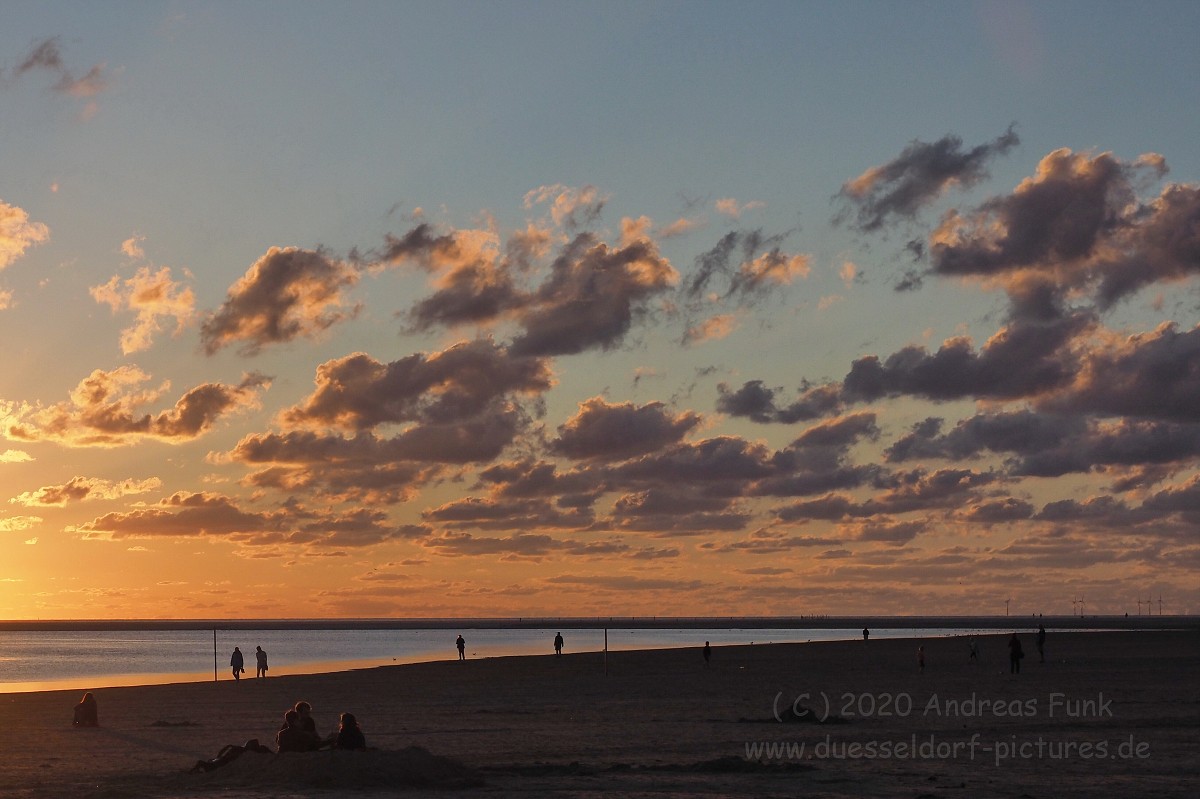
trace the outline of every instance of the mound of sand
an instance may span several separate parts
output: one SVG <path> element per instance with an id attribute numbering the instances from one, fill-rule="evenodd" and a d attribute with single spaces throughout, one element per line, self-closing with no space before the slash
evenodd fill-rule
<path id="1" fill-rule="evenodd" d="M 412 746 L 399 751 L 324 751 L 304 753 L 260 754 L 249 751 L 227 765 L 208 773 L 189 775 L 196 784 L 218 787 L 356 789 L 388 788 L 393 789 L 465 788 L 482 785 L 483 781 L 475 771 L 452 759 L 435 755 L 420 747 Z"/>

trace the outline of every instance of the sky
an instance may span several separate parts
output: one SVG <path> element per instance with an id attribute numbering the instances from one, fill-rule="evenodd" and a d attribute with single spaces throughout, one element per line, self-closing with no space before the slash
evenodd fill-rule
<path id="1" fill-rule="evenodd" d="M 1200 613 L 1200 221 L 1200 5 L 1189 2 L 635 2 L 5 3 L 0 61 L 0 619 L 507 616 Z"/>

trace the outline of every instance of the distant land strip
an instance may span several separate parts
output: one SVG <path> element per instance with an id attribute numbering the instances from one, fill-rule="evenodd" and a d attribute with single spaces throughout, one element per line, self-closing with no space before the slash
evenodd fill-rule
<path id="1" fill-rule="evenodd" d="M 1042 625 L 1058 630 L 1200 630 L 1200 616 L 1184 615 L 954 616 L 709 616 L 697 617 L 641 616 L 427 618 L 236 619 L 0 620 L 0 631 L 23 631 L 250 630 L 459 630 L 482 629 L 839 629 L 942 629 L 1027 630 Z"/>

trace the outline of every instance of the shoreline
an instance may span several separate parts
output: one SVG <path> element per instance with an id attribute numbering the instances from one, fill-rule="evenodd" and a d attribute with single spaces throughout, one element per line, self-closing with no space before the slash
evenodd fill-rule
<path id="1" fill-rule="evenodd" d="M 228 669 L 218 669 L 216 677 L 207 671 L 177 672 L 132 672 L 94 675 L 47 680 L 16 681 L 0 684 L 0 697 L 17 693 L 88 691 L 169 685 L 195 685 L 235 683 L 229 676 Z M 457 661 L 452 655 L 429 657 L 424 653 L 407 656 L 397 655 L 386 661 L 381 656 L 357 659 L 297 662 L 292 669 L 278 669 L 265 680 L 333 674 L 347 674 L 401 666 L 424 666 Z M 872 632 L 871 641 L 924 641 L 973 637 L 991 637 L 1007 635 L 993 631 L 961 629 L 957 627 L 931 627 L 927 629 L 902 629 L 897 636 L 885 626 L 882 632 Z M 810 639 L 806 641 L 771 641 L 740 643 L 718 643 L 715 648 L 768 647 L 775 645 L 809 645 L 861 641 L 857 631 L 847 630 L 846 637 Z M 651 645 L 647 647 L 611 647 L 606 653 L 614 656 L 632 653 L 656 653 L 699 648 L 698 642 L 673 645 Z M 554 656 L 550 654 L 514 648 L 507 651 L 469 656 L 470 662 Z M 1111 632 L 1103 629 L 1051 629 L 1051 635 L 1074 635 Z M 570 655 L 605 656 L 605 649 L 579 649 L 570 651 Z M 1013 631 L 1032 636 L 1033 627 L 1019 627 Z M 1151 629 L 1127 632 L 1171 632 Z M 256 678 L 245 677 L 241 680 L 253 684 Z"/>
<path id="2" fill-rule="evenodd" d="M 70 794 L 80 799 L 122 796 L 173 799 L 206 795 L 329 797 L 332 787 L 368 797 L 405 787 L 443 797 L 478 796 L 478 789 L 439 781 L 438 774 L 472 775 L 490 795 L 584 797 L 603 789 L 615 794 L 845 798 L 926 794 L 983 797 L 1045 796 L 1186 797 L 1200 775 L 1200 731 L 1194 709 L 1200 702 L 1200 637 L 1193 632 L 1098 632 L 1049 636 L 1045 663 L 1039 663 L 1032 634 L 1021 634 L 1027 654 L 1021 675 L 1008 673 L 1006 635 L 979 635 L 981 659 L 973 663 L 959 638 L 888 639 L 716 647 L 708 667 L 695 649 L 629 650 L 603 656 L 596 653 L 499 657 L 386 666 L 364 670 L 231 681 L 98 689 L 101 728 L 86 731 L 69 727 L 73 692 L 52 691 L 0 696 L 0 743 L 7 755 L 0 773 L 0 795 L 32 799 Z M 281 712 L 300 698 L 312 702 L 320 733 L 329 733 L 340 711 L 355 712 L 374 752 L 247 756 L 212 774 L 186 774 L 187 768 L 229 743 L 272 740 Z M 789 707 L 823 710 L 828 700 L 839 724 L 787 717 Z M 1146 756 L 1116 757 L 1121 742 L 1143 747 Z M 1079 750 L 1105 744 L 1114 756 L 1097 759 Z M 907 742 L 932 748 L 925 754 L 894 750 Z M 865 756 L 862 748 L 886 745 L 890 756 Z M 916 645 L 925 649 L 927 668 L 917 668 Z M 808 755 L 790 757 L 785 748 L 803 746 Z M 1026 752 L 1008 751 L 1010 745 L 1030 744 Z"/>
<path id="3" fill-rule="evenodd" d="M 124 687 L 143 687 L 159 685 L 190 685 L 210 683 L 232 682 L 227 669 L 219 667 L 213 670 L 122 672 L 26 681 L 0 682 L 0 695 L 58 691 L 77 691 Z M 288 667 L 278 668 L 267 680 L 287 676 L 307 676 L 351 672 L 402 665 L 450 662 L 456 660 L 451 654 L 432 656 L 428 651 L 409 655 L 381 656 L 295 662 Z M 956 627 L 908 628 L 891 628 L 884 626 L 871 636 L 876 640 L 916 640 L 995 635 L 989 631 Z M 795 640 L 748 642 L 749 646 L 783 644 L 807 645 L 860 640 L 858 630 L 845 629 L 845 637 Z M 553 656 L 542 652 L 532 652 L 515 644 L 480 655 L 471 655 L 470 660 L 488 660 L 497 658 Z M 618 639 L 607 651 L 611 653 L 650 652 L 697 648 L 700 642 L 674 645 L 622 646 Z M 1117 631 L 1096 628 L 1080 629 L 1051 628 L 1053 633 L 1079 634 Z M 571 654 L 603 655 L 602 648 L 571 650 Z M 743 643 L 718 642 L 717 646 L 739 646 Z M 1032 632 L 1032 628 L 1014 627 L 1015 632 Z M 564 626 L 568 634 L 577 630 Z M 697 631 L 722 632 L 727 630 L 702 630 Z M 1149 628 L 1143 632 L 1162 632 Z M 242 677 L 252 683 L 256 678 Z M 473 628 L 463 627 L 468 634 Z M 753 628 L 731 628 L 736 630 Z"/>

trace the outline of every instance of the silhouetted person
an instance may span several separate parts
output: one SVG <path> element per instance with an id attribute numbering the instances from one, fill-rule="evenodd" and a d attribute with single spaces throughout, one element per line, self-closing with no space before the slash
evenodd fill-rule
<path id="1" fill-rule="evenodd" d="M 231 657 L 230 665 L 232 669 L 232 673 L 235 680 L 240 680 L 240 674 L 245 671 L 244 666 L 244 659 L 239 647 L 235 646 L 234 650 Z"/>
<path id="2" fill-rule="evenodd" d="M 710 642 L 706 640 L 702 651 L 703 657 L 706 667 L 708 667 L 710 663 L 711 657 L 711 649 Z"/>
<path id="3" fill-rule="evenodd" d="M 295 709 L 286 711 L 284 718 L 284 724 L 278 732 L 276 738 L 279 752 L 305 752 L 317 750 L 320 740 L 316 733 L 305 729 L 301 725 L 300 715 Z"/>
<path id="4" fill-rule="evenodd" d="M 925 653 L 923 645 L 918 646 L 917 656 L 918 662 L 919 672 L 923 674 L 925 667 Z"/>
<path id="5" fill-rule="evenodd" d="M 339 730 L 334 745 L 334 749 L 345 750 L 366 751 L 365 737 L 360 728 L 354 715 L 345 711 L 340 717 Z"/>
<path id="6" fill-rule="evenodd" d="M 306 701 L 298 701 L 292 709 L 299 715 L 299 723 L 301 728 L 319 738 L 315 721 L 312 715 L 312 709 L 311 704 Z"/>
<path id="7" fill-rule="evenodd" d="M 564 644 L 564 639 L 560 632 L 555 635 L 554 642 L 553 641 L 556 657 L 561 656 L 562 649 Z"/>
<path id="8" fill-rule="evenodd" d="M 465 641 L 461 634 L 456 638 L 456 645 L 458 653 L 458 660 L 465 660 Z"/>
<path id="9" fill-rule="evenodd" d="M 265 677 L 268 670 L 267 654 L 260 646 L 256 646 L 256 659 L 257 663 L 256 678 Z"/>
<path id="10" fill-rule="evenodd" d="M 1037 648 L 1039 655 L 1039 662 L 1044 663 L 1044 651 L 1046 636 L 1046 632 L 1044 625 L 1040 625 L 1035 639 Z"/>
<path id="11" fill-rule="evenodd" d="M 868 641 L 870 633 L 869 629 L 865 628 L 864 628 L 862 632 L 862 636 L 864 641 Z"/>
<path id="12" fill-rule="evenodd" d="M 90 692 L 85 692 L 79 703 L 74 707 L 73 722 L 73 726 L 78 727 L 98 727 L 98 706 L 94 695 Z"/>
<path id="13" fill-rule="evenodd" d="M 1020 674 L 1020 662 L 1024 655 L 1022 646 L 1015 631 L 1009 640 L 1008 645 L 1010 652 L 1010 673 L 1016 674 Z"/>
<path id="14" fill-rule="evenodd" d="M 969 661 L 974 662 L 978 662 L 978 649 L 977 640 L 973 637 L 968 641 L 969 651 Z"/>

